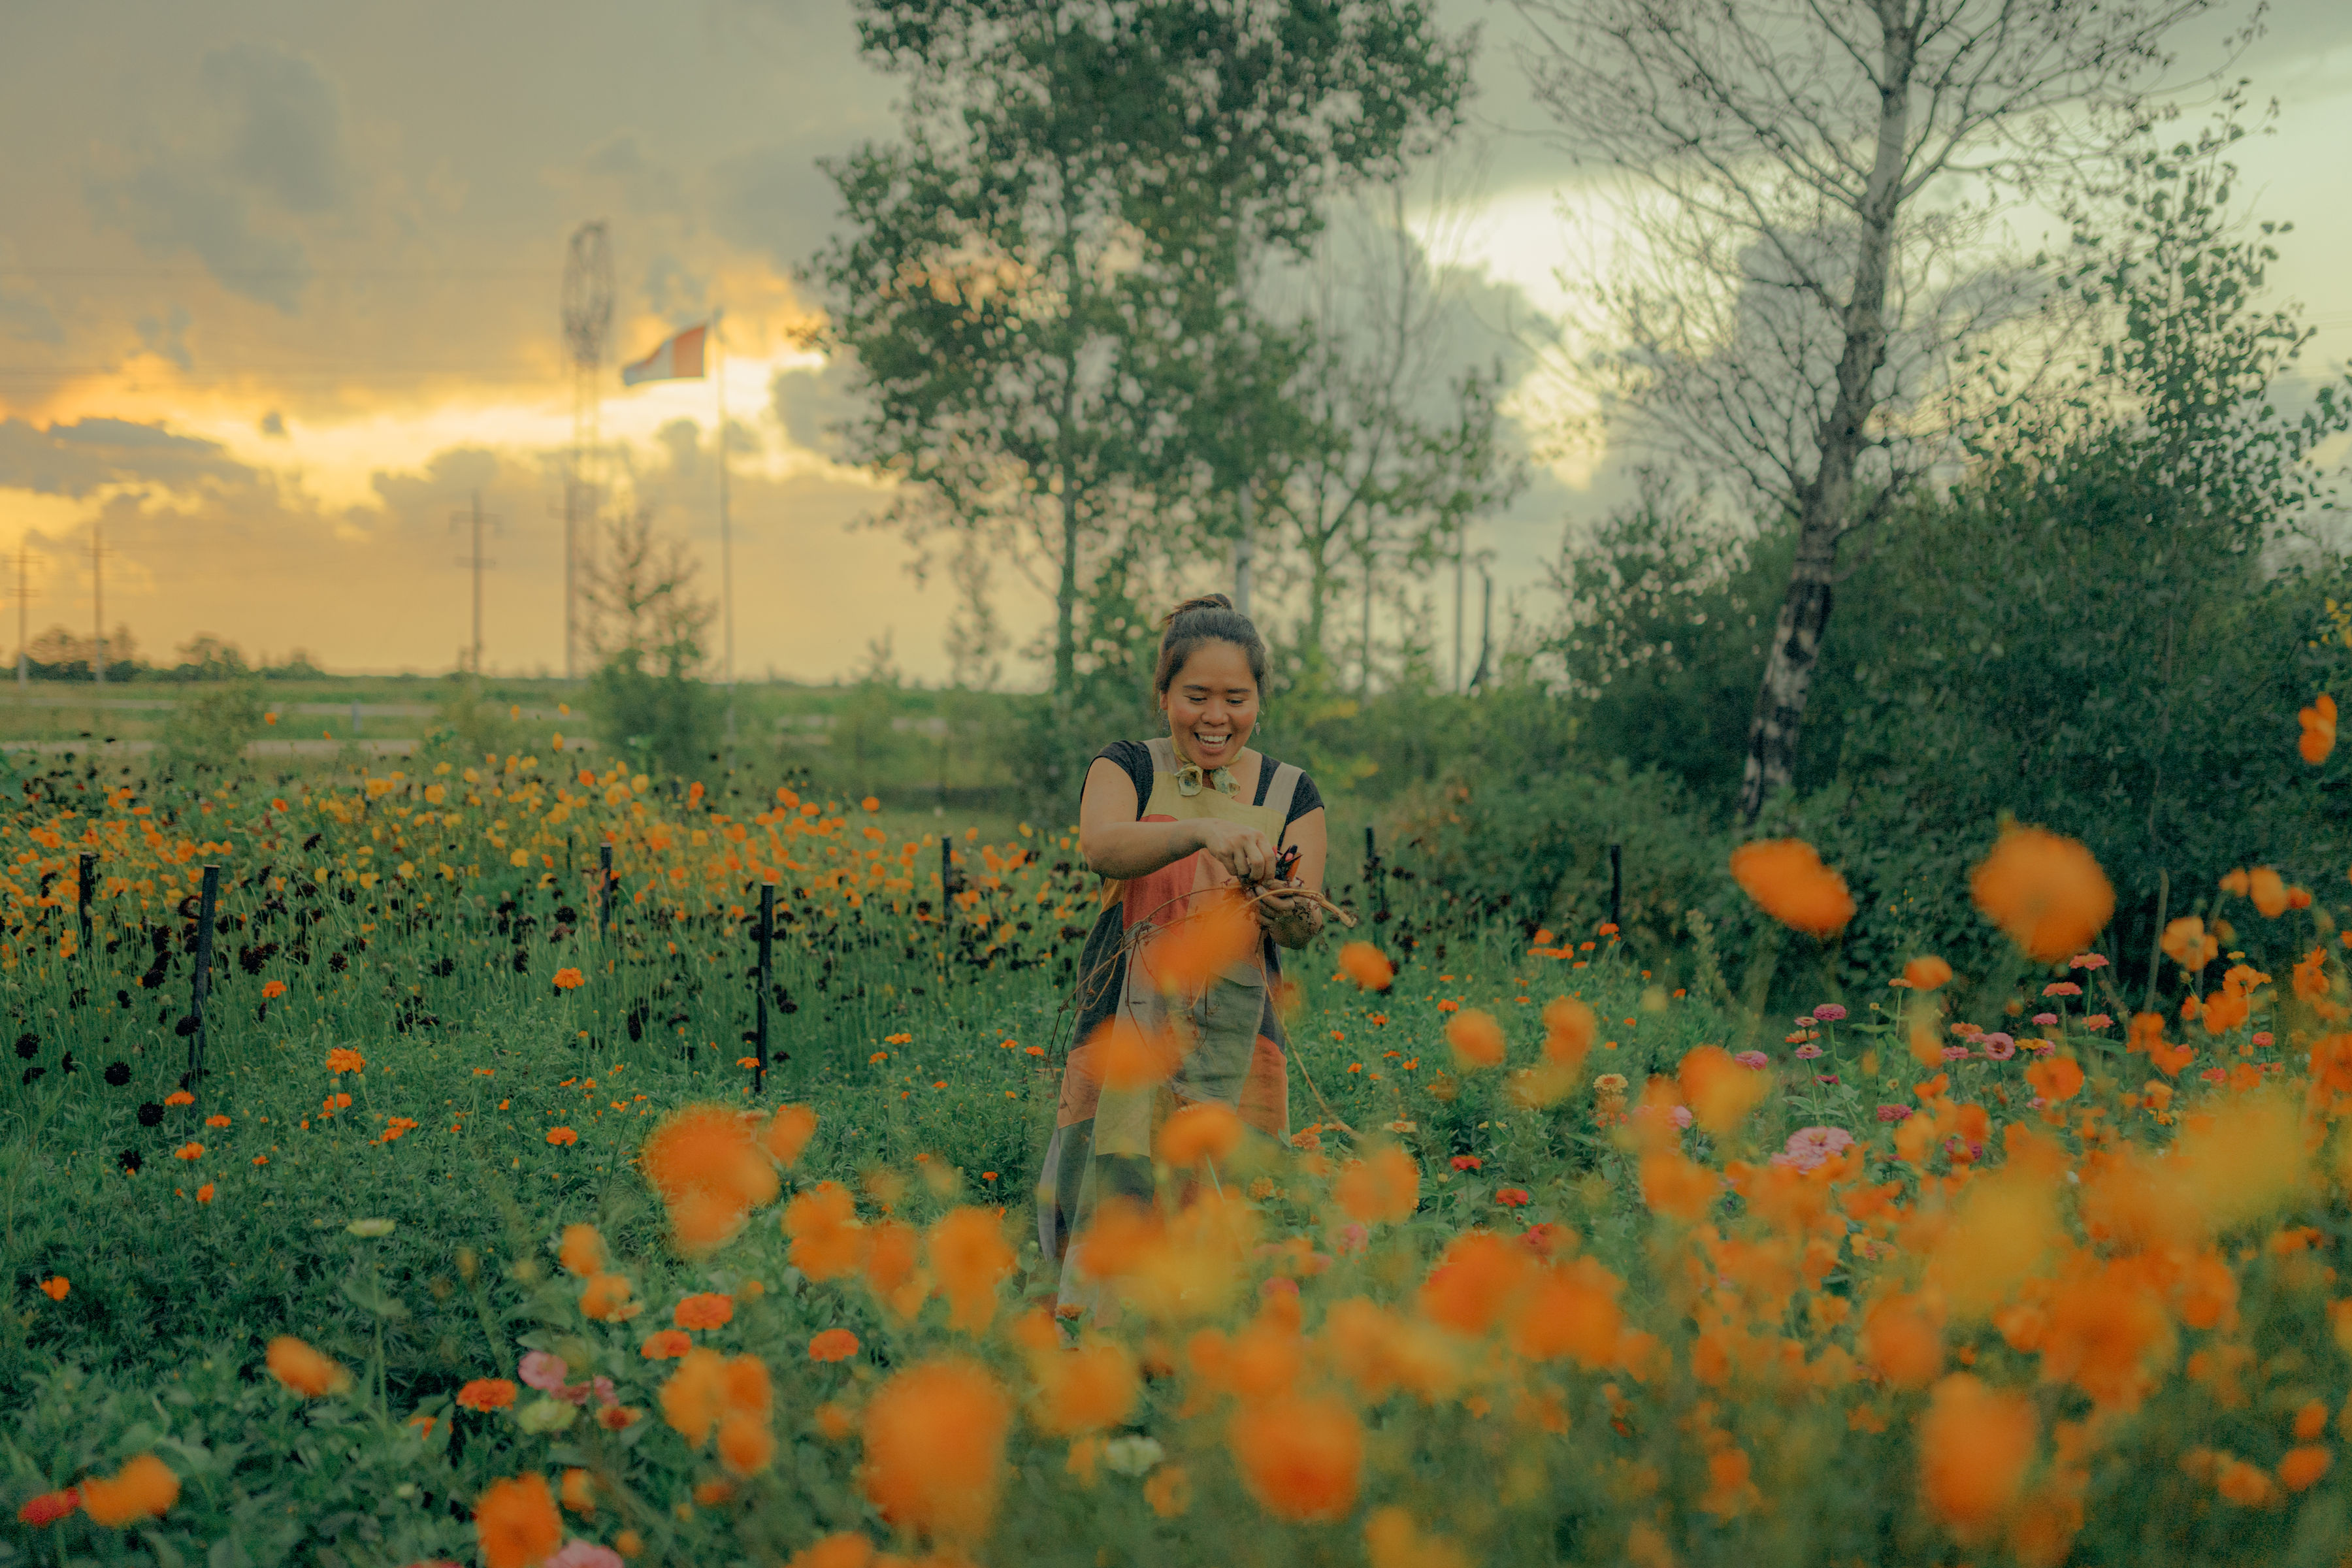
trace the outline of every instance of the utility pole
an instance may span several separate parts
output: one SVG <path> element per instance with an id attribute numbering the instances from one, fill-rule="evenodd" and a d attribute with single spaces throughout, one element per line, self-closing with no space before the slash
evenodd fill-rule
<path id="1" fill-rule="evenodd" d="M 721 333 L 724 308 L 713 307 L 709 335 L 712 353 L 711 373 L 716 396 L 718 487 L 718 518 L 722 556 L 721 574 L 723 629 L 723 670 L 727 692 L 726 728 L 728 767 L 733 767 L 736 727 L 735 625 L 733 608 L 730 505 L 730 464 L 724 373 L 725 369 Z"/>
<path id="2" fill-rule="evenodd" d="M 20 536 L 17 556 L 17 579 L 15 594 L 19 608 L 19 643 L 16 665 L 16 680 L 21 695 L 28 684 L 28 607 L 29 604 L 28 537 Z"/>
<path id="3" fill-rule="evenodd" d="M 104 685 L 106 642 L 103 625 L 102 562 L 103 551 L 99 517 L 93 515 L 90 527 L 94 621 L 93 668 L 95 684 L 100 687 Z"/>
<path id="4" fill-rule="evenodd" d="M 499 520 L 483 512 L 479 489 L 472 491 L 470 509 L 452 512 L 452 526 L 470 526 L 470 554 L 458 558 L 458 564 L 470 567 L 472 594 L 472 632 L 470 647 L 471 672 L 478 682 L 483 674 L 484 635 L 483 630 L 483 569 L 497 563 L 483 555 L 483 531 L 486 524 L 495 528 Z"/>

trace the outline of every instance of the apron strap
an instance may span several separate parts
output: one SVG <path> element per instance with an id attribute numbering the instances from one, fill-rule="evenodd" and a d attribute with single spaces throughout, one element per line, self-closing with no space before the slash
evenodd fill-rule
<path id="1" fill-rule="evenodd" d="M 1265 806 L 1275 811 L 1282 818 L 1283 827 L 1276 833 L 1277 847 L 1286 834 L 1290 811 L 1304 773 L 1297 765 L 1285 763 L 1277 766 L 1267 786 L 1263 803 Z"/>
<path id="2" fill-rule="evenodd" d="M 1160 735 L 1150 738 L 1146 743 L 1150 755 L 1155 773 L 1174 774 L 1179 772 L 1183 765 L 1174 747 L 1171 736 Z"/>

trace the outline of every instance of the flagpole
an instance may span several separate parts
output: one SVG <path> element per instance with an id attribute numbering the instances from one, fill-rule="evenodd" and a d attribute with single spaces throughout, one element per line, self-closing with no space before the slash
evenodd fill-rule
<path id="1" fill-rule="evenodd" d="M 718 428 L 718 505 L 722 562 L 723 671 L 727 690 L 726 731 L 728 745 L 728 767 L 732 768 L 735 734 L 735 631 L 733 611 L 730 500 L 730 464 L 726 409 L 723 350 L 720 344 L 723 308 L 715 308 L 712 314 L 710 334 L 714 358 Z"/>

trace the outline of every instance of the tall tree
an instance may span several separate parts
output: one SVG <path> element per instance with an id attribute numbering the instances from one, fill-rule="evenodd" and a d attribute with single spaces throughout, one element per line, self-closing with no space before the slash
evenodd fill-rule
<path id="1" fill-rule="evenodd" d="M 2020 295 L 1988 284 L 1965 251 L 2002 201 L 2034 190 L 2101 149 L 2101 127 L 2131 130 L 2143 121 L 2137 92 L 2166 64 L 2161 37 L 2211 0 L 1514 0 L 1535 31 L 1522 60 L 1572 155 L 1629 174 L 1636 191 L 1627 208 L 1654 270 L 1601 296 L 1628 351 L 1614 361 L 1628 413 L 1661 444 L 1712 456 L 1794 517 L 1797 544 L 1749 724 L 1739 804 L 1748 820 L 1792 776 L 1809 689 L 1830 617 L 1843 542 L 1885 517 L 1908 480 L 1942 448 L 1918 439 L 1937 375 L 2010 313 Z M 1976 198 L 1929 211 L 1924 196 L 1941 181 Z"/>
<path id="2" fill-rule="evenodd" d="M 833 339 L 855 354 L 864 397 L 848 432 L 854 456 L 908 486 L 889 518 L 919 545 L 942 531 L 975 535 L 1029 571 L 1055 602 L 1054 679 L 1057 695 L 1074 689 L 1089 552 L 1115 550 L 1127 528 L 1151 516 L 1154 489 L 1187 464 L 1181 400 L 1198 384 L 1199 349 L 1228 319 L 1253 249 L 1307 243 L 1331 191 L 1396 163 L 1433 115 L 1452 113 L 1466 85 L 1465 49 L 1437 32 L 1422 0 L 862 0 L 861 47 L 908 88 L 901 138 L 826 164 L 844 199 L 849 228 L 818 262 L 834 298 Z"/>

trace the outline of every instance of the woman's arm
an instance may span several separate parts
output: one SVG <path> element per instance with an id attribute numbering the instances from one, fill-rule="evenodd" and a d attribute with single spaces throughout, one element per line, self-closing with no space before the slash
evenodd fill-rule
<path id="1" fill-rule="evenodd" d="M 1123 880 L 1146 876 L 1199 850 L 1208 850 L 1238 879 L 1260 882 L 1271 876 L 1275 856 L 1273 844 L 1258 830 L 1212 819 L 1170 822 L 1138 822 L 1139 805 L 1133 782 L 1125 770 L 1107 758 L 1097 758 L 1088 771 L 1082 796 L 1079 846 L 1089 869 L 1108 878 Z"/>
<path id="2" fill-rule="evenodd" d="M 1274 890 L 1259 901 L 1266 926 L 1280 945 L 1293 949 L 1302 948 L 1321 931 L 1324 917 L 1320 907 L 1303 897 Z M 1319 806 L 1298 818 L 1285 830 L 1285 841 L 1300 850 L 1292 882 L 1299 889 L 1321 892 L 1328 857 L 1328 818 L 1326 810 Z"/>

